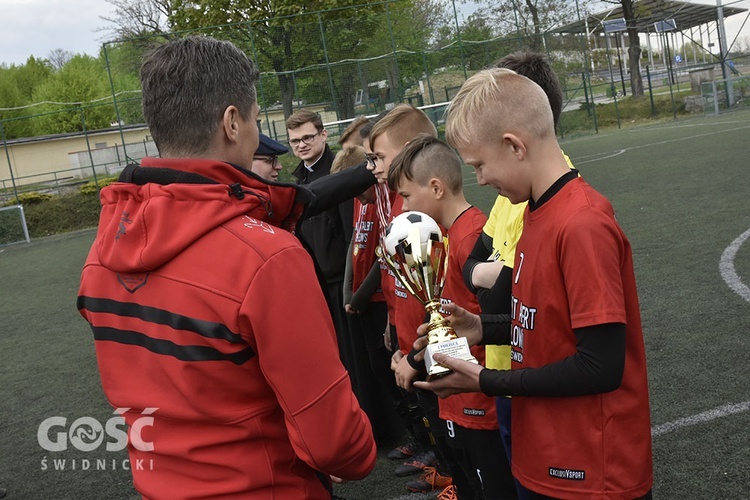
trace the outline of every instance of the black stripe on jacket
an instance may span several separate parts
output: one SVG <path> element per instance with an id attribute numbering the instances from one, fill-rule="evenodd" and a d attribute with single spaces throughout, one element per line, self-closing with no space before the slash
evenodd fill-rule
<path id="1" fill-rule="evenodd" d="M 165 310 L 128 302 L 122 302 L 110 299 L 96 298 L 85 296 L 78 296 L 77 305 L 79 310 L 84 309 L 97 313 L 109 313 L 125 317 L 131 317 L 141 319 L 147 322 L 168 326 L 174 329 L 193 332 L 207 338 L 222 339 L 234 344 L 245 343 L 239 334 L 234 333 L 223 324 L 201 320 L 178 314 Z"/>
<path id="2" fill-rule="evenodd" d="M 165 310 L 133 303 L 116 301 L 116 300 L 83 296 L 78 296 L 77 305 L 79 310 L 84 309 L 94 313 L 108 313 L 123 317 L 137 318 L 150 323 L 164 325 L 176 330 L 190 331 L 206 338 L 224 340 L 232 344 L 247 344 L 240 335 L 233 332 L 222 324 L 189 317 Z M 227 360 L 241 365 L 256 355 L 250 345 L 246 349 L 230 354 L 224 353 L 213 347 L 208 346 L 180 345 L 168 340 L 154 339 L 142 333 L 114 328 L 98 327 L 92 324 L 95 340 L 112 341 L 124 344 L 141 346 L 157 354 L 169 355 L 184 361 L 204 361 Z"/>
<path id="3" fill-rule="evenodd" d="M 107 327 L 97 327 L 92 325 L 95 341 L 112 341 L 122 344 L 139 346 L 157 354 L 172 356 L 182 361 L 230 361 L 237 365 L 243 364 L 256 355 L 253 349 L 249 346 L 241 351 L 229 354 L 223 353 L 216 349 L 208 346 L 180 345 L 168 340 L 155 339 L 138 332 Z"/>

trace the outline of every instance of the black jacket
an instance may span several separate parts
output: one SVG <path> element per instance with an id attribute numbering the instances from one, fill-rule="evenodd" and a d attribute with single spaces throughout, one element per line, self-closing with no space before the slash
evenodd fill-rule
<path id="1" fill-rule="evenodd" d="M 316 196 L 310 205 L 304 219 L 298 226 L 297 234 L 305 246 L 311 253 L 326 283 L 333 283 L 343 281 L 347 249 L 352 235 L 353 225 L 353 203 L 352 198 L 362 192 L 375 182 L 374 176 L 366 169 L 358 167 L 333 175 L 329 175 L 334 155 L 327 144 L 323 154 L 313 167 L 312 173 L 300 162 L 293 175 L 297 178 L 298 184 L 307 186 Z"/>

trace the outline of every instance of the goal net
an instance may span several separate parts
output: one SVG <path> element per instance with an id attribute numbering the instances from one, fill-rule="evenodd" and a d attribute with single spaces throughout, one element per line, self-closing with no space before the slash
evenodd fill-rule
<path id="1" fill-rule="evenodd" d="M 14 205 L 0 208 L 0 246 L 8 245 L 13 243 L 30 242 L 28 230 L 22 205 Z"/>

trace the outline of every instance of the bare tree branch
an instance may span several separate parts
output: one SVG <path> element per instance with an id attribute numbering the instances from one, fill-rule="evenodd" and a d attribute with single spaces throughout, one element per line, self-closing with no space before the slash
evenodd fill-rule
<path id="1" fill-rule="evenodd" d="M 113 25 L 99 30 L 118 38 L 130 38 L 156 34 L 165 34 L 171 31 L 170 16 L 174 9 L 175 0 L 105 0 L 115 8 L 114 13 L 109 16 L 100 16 L 101 19 Z"/>
<path id="2" fill-rule="evenodd" d="M 48 56 L 47 59 L 55 71 L 60 70 L 65 64 L 71 60 L 74 54 L 66 50 L 58 48 L 51 51 Z"/>

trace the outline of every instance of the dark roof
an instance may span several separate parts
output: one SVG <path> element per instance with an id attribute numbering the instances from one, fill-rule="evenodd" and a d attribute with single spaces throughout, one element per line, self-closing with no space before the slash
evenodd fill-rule
<path id="1" fill-rule="evenodd" d="M 640 33 L 654 32 L 654 23 L 671 19 L 675 20 L 678 31 L 682 31 L 717 20 L 717 5 L 710 5 L 668 0 L 639 0 L 633 2 L 637 28 Z M 599 33 L 603 32 L 602 21 L 622 18 L 622 7 L 618 5 L 611 9 L 588 15 L 588 27 L 589 33 Z M 550 32 L 567 34 L 586 33 L 586 24 L 585 19 L 580 20 L 552 30 Z M 723 6 L 724 18 L 747 11 L 747 9 Z"/>

